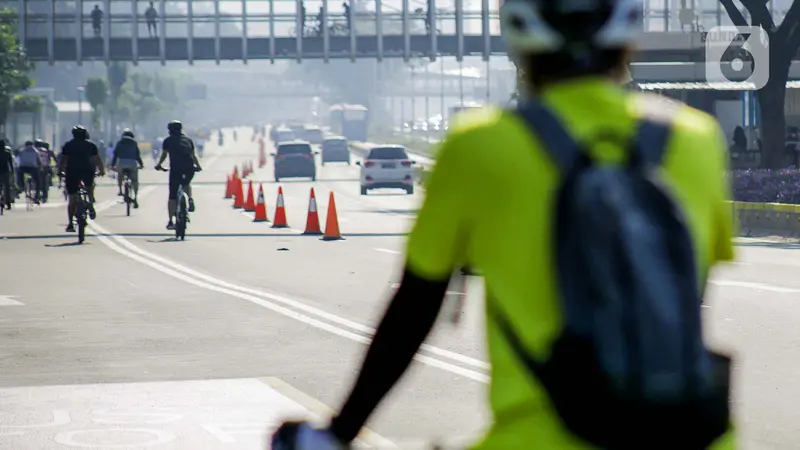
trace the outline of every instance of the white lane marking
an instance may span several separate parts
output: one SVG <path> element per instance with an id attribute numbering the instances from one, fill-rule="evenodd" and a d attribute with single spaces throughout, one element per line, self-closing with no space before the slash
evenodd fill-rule
<path id="1" fill-rule="evenodd" d="M 796 289 L 776 286 L 760 283 L 738 281 L 726 280 L 713 280 L 709 282 L 715 285 L 722 286 L 739 287 L 767 291 L 783 293 L 796 293 L 800 292 L 800 289 Z"/>
<path id="2" fill-rule="evenodd" d="M 447 292 L 446 290 L 446 294 L 453 295 L 462 295 L 466 294 L 464 292 L 452 291 L 448 290 Z M 396 282 L 391 284 L 391 288 L 393 289 L 397 289 L 400 287 L 400 283 L 396 283 Z"/>
<path id="3" fill-rule="evenodd" d="M 371 339 L 287 308 L 276 303 L 282 303 L 336 323 L 348 326 L 354 330 L 373 333 L 373 329 L 284 297 L 234 285 L 200 273 L 145 251 L 135 246 L 122 237 L 109 233 L 100 226 L 92 223 L 93 228 L 100 232 L 98 239 L 114 251 L 144 264 L 167 275 L 196 286 L 246 300 L 298 321 L 363 344 L 369 344 Z M 484 374 L 460 367 L 428 356 L 417 354 L 414 358 L 420 362 L 483 383 L 488 383 L 489 377 Z M 488 369 L 487 363 L 462 355 L 424 344 L 422 349 L 466 364 Z M 273 300 L 269 301 L 255 295 Z"/>
<path id="4" fill-rule="evenodd" d="M 299 404 L 306 409 L 319 417 L 329 417 L 336 413 L 333 409 L 316 399 L 290 385 L 286 382 L 278 378 L 270 377 L 258 380 L 278 393 Z M 360 439 L 376 448 L 384 449 L 391 448 L 398 448 L 394 443 L 363 426 L 359 434 Z"/>
<path id="5" fill-rule="evenodd" d="M 402 252 L 397 251 L 388 249 L 380 248 L 374 248 L 374 250 L 381 252 L 392 254 L 402 254 Z"/>
<path id="6" fill-rule="evenodd" d="M 12 299 L 15 296 L 0 295 L 0 306 L 22 306 L 25 304 L 23 303 Z"/>

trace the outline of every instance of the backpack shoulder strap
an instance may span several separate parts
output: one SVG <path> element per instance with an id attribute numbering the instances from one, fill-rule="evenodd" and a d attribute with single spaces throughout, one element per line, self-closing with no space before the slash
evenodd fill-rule
<path id="1" fill-rule="evenodd" d="M 568 172 L 581 155 L 581 147 L 569 134 L 559 120 L 547 107 L 535 100 L 529 100 L 518 105 L 514 111 L 528 126 L 542 142 L 547 152 L 563 172 Z"/>
<path id="2" fill-rule="evenodd" d="M 649 167 L 661 165 L 670 135 L 671 123 L 660 120 L 655 120 L 646 117 L 640 120 L 636 133 L 631 143 L 631 164 Z"/>
<path id="3" fill-rule="evenodd" d="M 637 162 L 646 166 L 655 166 L 661 164 L 669 141 L 672 123 L 680 108 L 681 103 L 651 94 L 638 94 L 635 99 L 636 108 L 641 112 L 642 116 L 639 120 L 637 131 L 631 143 L 632 151 L 632 162 Z"/>

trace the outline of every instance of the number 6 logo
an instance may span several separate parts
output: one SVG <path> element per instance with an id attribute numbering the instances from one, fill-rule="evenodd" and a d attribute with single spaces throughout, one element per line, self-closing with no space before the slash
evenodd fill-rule
<path id="1" fill-rule="evenodd" d="M 764 28 L 757 26 L 740 27 L 732 26 L 712 27 L 706 35 L 705 44 L 705 53 L 706 61 L 705 68 L 706 80 L 710 83 L 745 82 L 753 84 L 755 89 L 759 89 L 765 86 L 769 79 L 769 36 Z"/>

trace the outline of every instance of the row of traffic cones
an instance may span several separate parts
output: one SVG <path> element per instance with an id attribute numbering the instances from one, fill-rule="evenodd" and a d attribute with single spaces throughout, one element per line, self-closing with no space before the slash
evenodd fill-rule
<path id="1" fill-rule="evenodd" d="M 243 182 L 235 169 L 233 175 L 228 178 L 225 196 L 226 199 L 234 198 L 233 208 L 255 213 L 253 222 L 269 222 L 263 190 L 263 185 L 259 185 L 258 198 L 254 196 L 253 182 L 249 180 L 247 197 L 244 196 Z M 304 235 L 322 235 L 324 240 L 338 240 L 343 239 L 339 229 L 334 193 L 330 192 L 326 225 L 324 234 L 321 229 L 314 188 L 312 186 L 310 194 L 307 220 Z M 287 220 L 282 187 L 279 186 L 274 220 L 272 228 L 289 228 Z"/>

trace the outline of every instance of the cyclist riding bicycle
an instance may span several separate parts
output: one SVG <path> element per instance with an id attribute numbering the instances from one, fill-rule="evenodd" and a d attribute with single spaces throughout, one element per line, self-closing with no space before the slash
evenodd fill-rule
<path id="1" fill-rule="evenodd" d="M 197 138 L 195 142 L 197 150 L 198 155 L 201 159 L 203 157 L 205 144 L 206 140 L 203 136 L 201 136 Z"/>
<path id="2" fill-rule="evenodd" d="M 96 173 L 100 176 L 105 176 L 105 168 L 97 145 L 90 141 L 88 131 L 81 125 L 75 125 L 72 130 L 73 139 L 63 145 L 59 165 L 59 172 L 64 174 L 67 193 L 69 197 L 67 210 L 68 214 L 68 224 L 66 228 L 66 232 L 74 232 L 73 217 L 75 216 L 78 199 L 79 185 L 83 183 L 88 193 L 90 202 L 89 209 L 89 216 L 93 221 L 97 214 L 94 209 L 95 197 L 95 187 L 94 178 Z"/>
<path id="3" fill-rule="evenodd" d="M 123 196 L 122 186 L 124 173 L 128 174 L 130 178 L 133 191 L 133 198 L 132 200 L 134 208 L 138 208 L 138 190 L 139 186 L 138 175 L 138 170 L 144 168 L 140 151 L 133 132 L 129 129 L 125 129 L 122 134 L 120 141 L 118 141 L 114 149 L 111 162 L 112 169 L 118 172 L 117 182 L 118 181 L 119 196 Z"/>
<path id="4" fill-rule="evenodd" d="M 34 202 L 38 204 L 42 195 L 42 175 L 43 165 L 40 153 L 34 146 L 33 141 L 26 141 L 25 145 L 20 151 L 18 155 L 18 160 L 17 185 L 25 191 L 24 175 L 28 174 L 34 183 L 35 189 L 35 195 Z"/>
<path id="5" fill-rule="evenodd" d="M 190 184 L 196 171 L 202 170 L 195 149 L 195 144 L 188 136 L 183 133 L 182 122 L 175 120 L 168 123 L 169 136 L 162 142 L 162 154 L 156 166 L 156 170 L 163 170 L 162 164 L 169 157 L 170 162 L 169 179 L 168 213 L 169 219 L 166 227 L 169 231 L 174 229 L 174 220 L 177 203 L 178 186 L 182 186 L 189 198 L 188 211 L 192 213 L 195 209 L 195 205 Z"/>
<path id="6" fill-rule="evenodd" d="M 552 377 L 534 376 L 534 369 L 553 366 L 547 358 L 555 354 L 557 338 L 563 338 L 564 324 L 595 310 L 564 310 L 563 305 L 569 293 L 559 282 L 563 274 L 591 278 L 577 266 L 562 266 L 554 251 L 563 237 L 558 225 L 583 226 L 579 223 L 560 224 L 560 198 L 571 194 L 559 188 L 573 185 L 555 155 L 573 148 L 570 141 L 563 146 L 545 145 L 544 133 L 533 131 L 519 110 L 484 109 L 465 112 L 455 119 L 437 153 L 437 164 L 426 186 L 426 196 L 408 240 L 403 278 L 375 332 L 357 378 L 341 409 L 323 429 L 301 421 L 283 423 L 272 437 L 272 449 L 340 449 L 350 444 L 384 397 L 404 373 L 437 320 L 453 272 L 467 264 L 484 275 L 488 358 L 491 368 L 489 394 L 492 422 L 474 449 L 535 449 L 561 450 L 611 448 L 585 437 L 585 429 L 567 425 L 573 418 L 554 406 L 565 398 L 552 396 Z M 591 172 L 597 182 L 627 171 L 629 142 L 656 101 L 621 87 L 642 24 L 642 2 L 627 0 L 600 0 L 591 2 L 506 0 L 501 7 L 501 30 L 515 64 L 520 68 L 526 99 L 520 103 L 539 106 L 557 118 L 570 139 L 584 144 L 580 157 L 595 160 L 603 168 Z M 725 201 L 728 195 L 725 139 L 715 118 L 680 103 L 670 109 L 669 140 L 643 140 L 640 147 L 664 142 L 665 158 L 655 171 L 673 193 L 675 208 L 686 216 L 683 231 L 698 267 L 690 272 L 705 276 L 714 264 L 733 259 L 731 210 Z M 691 438 L 692 432 L 651 421 L 646 424 L 663 427 L 660 433 L 647 434 L 632 426 L 624 438 L 638 439 L 641 445 L 616 448 L 687 448 L 691 446 L 664 447 L 663 439 Z M 691 448 L 734 449 L 733 432 L 725 432 L 729 411 L 709 403 L 715 417 L 724 416 L 708 442 Z M 655 222 L 637 214 L 624 223 L 648 237 L 669 233 L 672 223 Z M 575 368 L 567 377 L 574 387 L 593 374 Z M 671 279 L 695 291 L 706 283 L 705 278 L 695 279 Z M 628 340 L 607 352 L 627 362 Z M 638 380 L 642 386 L 672 384 L 672 380 L 653 377 Z M 527 351 L 539 365 L 520 358 L 521 348 Z M 699 303 L 683 305 L 700 317 Z M 655 332 L 644 327 L 642 345 Z M 701 415 L 709 410 L 702 407 L 683 411 Z M 585 318 L 589 325 L 606 317 L 594 315 Z M 658 269 L 617 282 L 650 276 Z M 487 146 L 495 150 L 492 159 L 484 157 Z M 475 201 L 490 209 L 475 212 Z M 597 385 L 588 383 L 579 389 L 590 391 Z M 587 215 L 597 210 L 583 203 Z M 656 255 L 666 267 L 665 252 Z M 584 407 L 603 408 L 584 400 Z M 641 291 L 643 297 L 661 294 Z M 590 346 L 579 357 L 595 351 Z M 617 142 L 603 136 L 621 137 Z M 614 294 L 602 292 L 604 299 Z"/>

